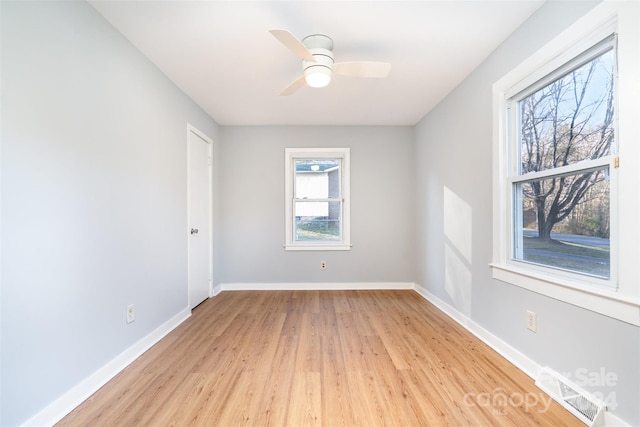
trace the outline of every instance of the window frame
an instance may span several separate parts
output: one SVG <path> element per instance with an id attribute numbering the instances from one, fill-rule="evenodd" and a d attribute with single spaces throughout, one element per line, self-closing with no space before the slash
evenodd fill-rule
<path id="1" fill-rule="evenodd" d="M 506 168 L 508 169 L 505 187 L 506 203 L 510 210 L 508 223 L 509 245 L 509 252 L 505 262 L 517 269 L 529 270 L 534 273 L 554 276 L 574 283 L 606 290 L 617 290 L 617 282 L 617 187 L 618 177 L 616 163 L 617 155 L 617 106 L 614 118 L 614 141 L 608 155 L 595 159 L 581 161 L 567 165 L 523 174 L 520 170 L 521 163 L 520 140 L 520 115 L 519 102 L 565 75 L 612 49 L 616 56 L 617 38 L 613 24 L 602 32 L 603 39 L 588 47 L 576 56 L 571 57 L 562 65 L 553 69 L 542 67 L 540 71 L 549 71 L 543 78 L 535 80 L 525 77 L 522 82 L 531 84 L 528 87 L 513 95 L 511 90 L 505 93 L 505 102 L 506 140 L 508 155 Z M 516 206 L 521 206 L 521 202 L 516 193 L 516 185 L 529 182 L 589 172 L 589 171 L 608 169 L 610 188 L 610 256 L 610 276 L 606 278 L 531 262 L 516 258 L 515 254 L 517 249 L 516 240 L 522 241 L 522 235 L 516 236 L 516 229 L 522 228 L 520 212 Z M 614 79 L 614 103 L 617 98 L 617 79 Z M 614 73 L 617 73 L 614 60 Z"/>
<path id="2" fill-rule="evenodd" d="M 634 183 L 639 178 L 640 150 L 634 144 L 638 137 L 634 116 L 639 112 L 635 98 L 639 90 L 633 78 L 637 78 L 637 30 L 634 25 L 633 15 L 637 16 L 637 9 L 630 14 L 621 10 L 625 5 L 603 2 L 508 73 L 493 84 L 493 256 L 490 265 L 493 278 L 636 325 L 640 325 L 640 275 L 631 268 L 640 252 L 634 239 L 640 231 L 634 214 L 628 211 L 639 199 Z M 513 260 L 514 194 L 513 187 L 516 174 L 518 149 L 511 139 L 516 131 L 511 124 L 509 114 L 517 114 L 517 110 L 508 108 L 513 99 L 529 88 L 548 83 L 553 72 L 570 63 L 614 34 L 618 34 L 617 57 L 616 122 L 615 129 L 618 152 L 594 162 L 567 166 L 563 173 L 608 164 L 611 179 L 610 196 L 612 222 L 610 241 L 611 248 L 610 279 L 605 283 L 600 279 L 593 280 L 585 275 Z M 617 197 L 618 192 L 630 195 L 624 201 L 625 211 Z M 617 168 L 618 158 L 622 164 L 628 158 L 628 169 Z M 619 268 L 623 264 L 628 267 L 623 270 Z M 624 234 L 617 232 L 624 229 Z"/>
<path id="3" fill-rule="evenodd" d="M 285 148 L 285 250 L 302 251 L 320 251 L 351 250 L 350 234 L 350 148 Z M 295 240 L 295 216 L 294 212 L 296 199 L 295 194 L 295 181 L 296 177 L 295 160 L 314 160 L 317 159 L 340 159 L 340 197 L 338 198 L 341 203 L 341 218 L 340 222 L 341 240 L 313 241 L 301 241 Z M 327 201 L 335 201 L 335 198 L 327 198 Z"/>

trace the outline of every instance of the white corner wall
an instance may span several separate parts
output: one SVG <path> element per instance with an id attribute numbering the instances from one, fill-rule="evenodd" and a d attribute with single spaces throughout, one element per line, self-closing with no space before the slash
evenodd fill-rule
<path id="1" fill-rule="evenodd" d="M 12 2 L 1 2 L 2 59 L 1 78 L 2 107 L 1 220 L 1 305 L 1 425 L 21 424 L 187 308 L 186 130 L 188 121 L 217 141 L 218 126 L 84 1 Z M 126 305 L 133 303 L 136 308 L 136 321 L 128 326 L 125 322 Z"/>
<path id="2" fill-rule="evenodd" d="M 417 217 L 424 220 L 417 222 L 418 270 L 416 281 L 418 285 L 533 361 L 539 366 L 548 366 L 583 383 L 586 389 L 608 400 L 613 414 L 632 425 L 640 425 L 640 328 L 599 314 L 492 279 L 490 270 L 492 239 L 492 84 L 592 8 L 597 2 L 572 2 L 554 1 L 546 3 L 517 30 L 460 85 L 416 126 Z M 535 334 L 525 328 L 526 310 L 537 312 L 538 330 Z M 616 380 L 607 384 L 597 377 L 603 372 Z M 622 269 L 637 269 L 636 265 L 622 265 Z M 590 383 L 585 378 L 590 375 L 594 377 Z"/>

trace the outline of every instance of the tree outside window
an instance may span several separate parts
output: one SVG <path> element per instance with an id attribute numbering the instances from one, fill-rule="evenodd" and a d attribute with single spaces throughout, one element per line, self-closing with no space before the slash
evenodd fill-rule
<path id="1" fill-rule="evenodd" d="M 519 150 L 519 171 L 513 182 L 515 216 L 514 221 L 514 257 L 519 260 L 602 277 L 610 277 L 610 239 L 611 215 L 609 170 L 615 148 L 615 53 L 611 39 L 591 53 L 553 79 L 525 93 L 517 102 Z"/>

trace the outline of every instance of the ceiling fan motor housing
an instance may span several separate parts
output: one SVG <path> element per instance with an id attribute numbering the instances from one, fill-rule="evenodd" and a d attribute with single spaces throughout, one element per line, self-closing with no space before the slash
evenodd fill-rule
<path id="1" fill-rule="evenodd" d="M 313 87 L 321 87 L 325 86 L 329 83 L 332 71 L 334 60 L 332 51 L 333 47 L 333 43 L 332 39 L 325 35 L 311 35 L 304 38 L 302 42 L 309 50 L 316 61 L 309 61 L 303 60 L 302 65 L 305 77 L 308 84 Z"/>

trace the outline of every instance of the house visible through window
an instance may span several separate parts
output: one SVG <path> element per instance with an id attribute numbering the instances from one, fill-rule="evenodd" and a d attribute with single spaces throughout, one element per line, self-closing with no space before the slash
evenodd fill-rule
<path id="1" fill-rule="evenodd" d="M 294 237 L 296 241 L 341 241 L 341 223 L 342 201 L 340 193 L 340 179 L 341 159 L 295 159 L 295 165 L 294 230 Z"/>
<path id="2" fill-rule="evenodd" d="M 349 148 L 341 149 L 286 149 L 286 156 L 286 228 L 286 250 L 346 250 L 350 249 L 349 234 Z"/>

